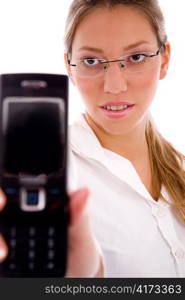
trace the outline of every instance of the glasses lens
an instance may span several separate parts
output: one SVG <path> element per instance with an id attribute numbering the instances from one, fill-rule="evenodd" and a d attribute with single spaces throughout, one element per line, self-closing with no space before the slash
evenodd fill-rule
<path id="1" fill-rule="evenodd" d="M 104 67 L 100 62 L 92 60 L 88 59 L 90 60 L 83 62 L 85 61 L 80 61 L 78 67 L 79 76 L 86 77 L 95 77 L 101 75 L 103 72 Z"/>
<path id="2" fill-rule="evenodd" d="M 134 55 L 127 57 L 125 61 L 123 62 L 125 67 L 125 72 L 131 73 L 144 72 L 151 69 L 155 66 L 156 56 L 152 57 L 148 57 L 141 54 L 137 54 L 135 55 Z"/>
<path id="3" fill-rule="evenodd" d="M 79 61 L 76 65 L 75 69 L 73 70 L 75 71 L 77 76 L 80 77 L 94 77 L 99 76 L 104 73 L 104 65 L 97 61 L 98 60 L 94 61 L 93 59 L 89 59 L 84 61 Z"/>

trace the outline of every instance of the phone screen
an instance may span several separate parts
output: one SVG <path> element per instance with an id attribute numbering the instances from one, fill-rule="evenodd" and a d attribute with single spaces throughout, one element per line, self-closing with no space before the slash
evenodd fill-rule
<path id="1" fill-rule="evenodd" d="M 64 154 L 63 156 L 65 137 L 65 104 L 63 98 L 58 98 L 46 97 L 42 98 L 26 97 L 6 97 L 3 102 L 3 109 L 2 120 L 4 144 L 3 171 L 4 175 L 21 175 L 19 174 L 34 175 L 44 174 L 48 175 L 54 172 L 61 171 L 63 164 Z"/>

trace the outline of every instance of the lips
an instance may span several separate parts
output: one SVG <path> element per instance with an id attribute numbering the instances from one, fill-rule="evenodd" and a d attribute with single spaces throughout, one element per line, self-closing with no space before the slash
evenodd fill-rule
<path id="1" fill-rule="evenodd" d="M 104 116 L 109 117 L 107 118 L 115 119 L 125 117 L 127 116 L 133 111 L 135 104 L 128 102 L 107 102 L 102 106 L 100 106 L 100 109 Z"/>
<path id="2" fill-rule="evenodd" d="M 125 106 L 125 105 L 129 106 L 133 106 L 134 104 L 135 103 L 125 102 L 107 102 L 105 103 L 101 106 L 99 107 L 103 108 L 107 106 Z"/>

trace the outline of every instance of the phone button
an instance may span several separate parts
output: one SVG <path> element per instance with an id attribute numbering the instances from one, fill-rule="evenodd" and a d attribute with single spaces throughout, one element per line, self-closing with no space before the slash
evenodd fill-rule
<path id="1" fill-rule="evenodd" d="M 54 236 L 55 232 L 55 228 L 53 227 L 49 227 L 48 232 L 48 236 L 50 237 Z"/>
<path id="2" fill-rule="evenodd" d="M 55 251 L 53 250 L 48 250 L 48 257 L 49 259 L 53 259 L 55 256 Z"/>
<path id="3" fill-rule="evenodd" d="M 61 190 L 57 188 L 50 188 L 48 191 L 48 192 L 50 195 L 54 195 L 57 196 L 61 194 Z"/>
<path id="4" fill-rule="evenodd" d="M 9 243 L 11 248 L 15 248 L 16 244 L 16 239 L 10 239 Z"/>
<path id="5" fill-rule="evenodd" d="M 28 265 L 29 270 L 33 270 L 35 267 L 35 263 L 34 262 L 30 262 Z"/>
<path id="6" fill-rule="evenodd" d="M 30 237 L 34 237 L 36 233 L 36 228 L 34 227 L 30 227 L 29 230 L 29 235 Z"/>
<path id="7" fill-rule="evenodd" d="M 29 246 L 30 248 L 34 248 L 36 243 L 34 239 L 29 239 Z"/>
<path id="8" fill-rule="evenodd" d="M 54 239 L 48 239 L 48 246 L 49 248 L 53 248 L 55 246 L 55 242 Z"/>
<path id="9" fill-rule="evenodd" d="M 36 191 L 28 191 L 27 194 L 27 204 L 30 205 L 38 205 L 39 201 L 38 196 L 38 192 Z"/>
<path id="10" fill-rule="evenodd" d="M 10 237 L 12 238 L 16 237 L 16 230 L 17 232 L 16 227 L 11 227 L 10 230 Z"/>
<path id="11" fill-rule="evenodd" d="M 12 260 L 14 260 L 16 256 L 16 251 L 12 249 L 11 250 L 9 254 L 9 258 Z"/>
<path id="12" fill-rule="evenodd" d="M 11 270 L 15 270 L 16 269 L 16 265 L 14 263 L 10 263 L 9 266 L 10 271 Z"/>
<path id="13" fill-rule="evenodd" d="M 21 209 L 24 211 L 31 211 L 29 212 L 41 211 L 45 209 L 46 203 L 46 193 L 44 188 L 27 188 L 23 187 L 20 189 L 20 193 Z"/>
<path id="14" fill-rule="evenodd" d="M 28 252 L 28 257 L 32 259 L 35 258 L 35 251 L 31 250 Z"/>
<path id="15" fill-rule="evenodd" d="M 53 262 L 48 262 L 47 267 L 47 269 L 51 269 L 50 270 L 54 269 L 55 266 Z"/>
<path id="16" fill-rule="evenodd" d="M 10 188 L 6 188 L 5 191 L 5 193 L 8 195 L 16 195 L 17 191 L 17 189 L 9 187 Z"/>

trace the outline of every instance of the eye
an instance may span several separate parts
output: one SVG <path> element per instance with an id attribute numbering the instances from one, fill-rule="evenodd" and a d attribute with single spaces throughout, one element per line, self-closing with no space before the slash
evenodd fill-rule
<path id="1" fill-rule="evenodd" d="M 94 58 L 88 57 L 90 58 L 85 58 L 81 60 L 83 61 L 85 65 L 90 66 L 95 66 L 99 64 L 99 59 L 95 58 Z"/>
<path id="2" fill-rule="evenodd" d="M 145 54 L 141 54 L 137 53 L 139 54 L 135 54 L 128 57 L 128 61 L 135 63 L 139 62 L 143 62 L 146 58 L 147 56 Z"/>

